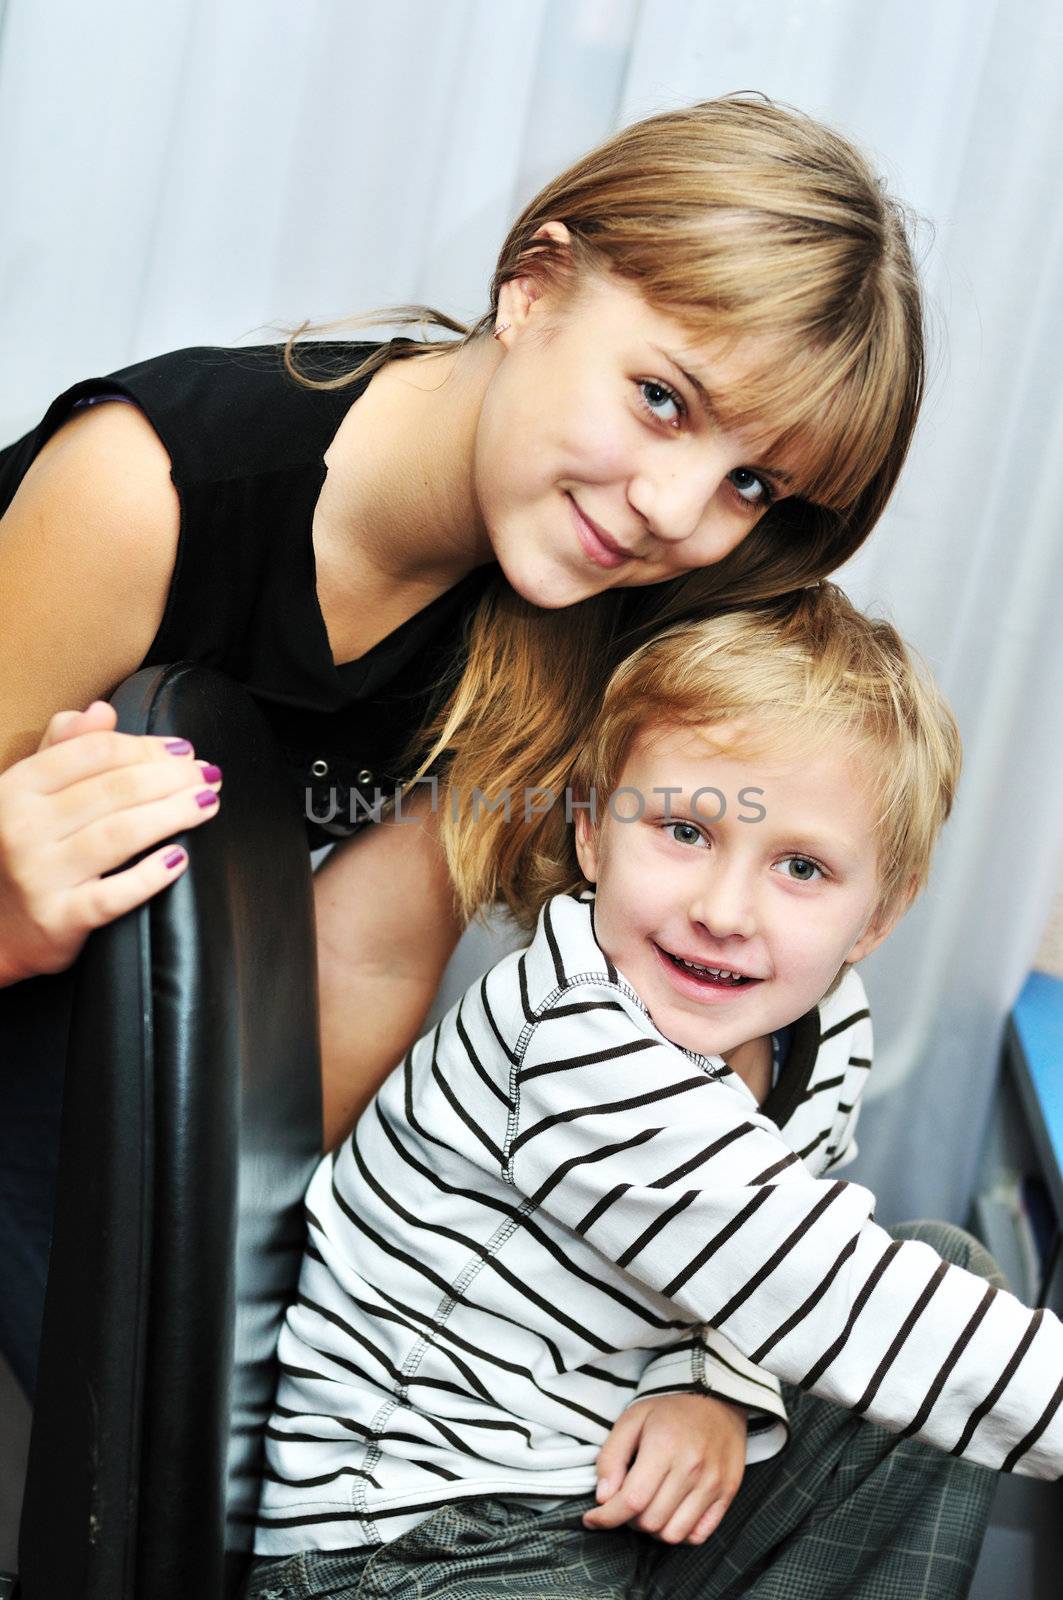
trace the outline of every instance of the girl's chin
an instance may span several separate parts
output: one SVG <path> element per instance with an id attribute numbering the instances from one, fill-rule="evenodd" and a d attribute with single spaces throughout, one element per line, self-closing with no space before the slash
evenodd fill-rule
<path id="1" fill-rule="evenodd" d="M 544 610 L 560 610 L 592 597 L 610 585 L 592 582 L 568 572 L 563 568 L 545 563 L 528 566 L 500 561 L 503 573 L 513 590 L 530 604 Z"/>

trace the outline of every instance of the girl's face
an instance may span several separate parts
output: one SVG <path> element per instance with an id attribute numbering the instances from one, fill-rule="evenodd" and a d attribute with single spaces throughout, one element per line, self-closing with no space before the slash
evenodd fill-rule
<path id="1" fill-rule="evenodd" d="M 524 279 L 504 286 L 499 305 L 505 349 L 486 387 L 477 428 L 473 468 L 476 502 L 494 553 L 512 587 L 531 603 L 544 608 L 565 607 L 607 589 L 655 584 L 720 561 L 742 541 L 775 500 L 792 491 L 793 464 L 761 458 L 751 437 L 720 430 L 711 403 L 766 353 L 753 339 L 692 352 L 689 335 L 674 317 L 654 311 L 637 291 L 616 279 L 597 276 L 582 287 L 577 301 L 559 312 Z"/>

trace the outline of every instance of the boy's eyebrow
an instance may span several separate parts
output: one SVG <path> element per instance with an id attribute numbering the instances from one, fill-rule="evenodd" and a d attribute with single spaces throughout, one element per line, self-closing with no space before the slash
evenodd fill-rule
<path id="1" fill-rule="evenodd" d="M 805 855 L 823 857 L 828 861 L 849 865 L 860 856 L 859 847 L 845 836 L 816 833 L 813 829 L 802 829 L 798 831 L 790 830 L 775 841 L 776 848 L 794 855 Z"/>
<path id="2" fill-rule="evenodd" d="M 699 378 L 684 367 L 672 353 L 660 346 L 652 345 L 653 349 L 671 363 L 675 370 L 682 375 L 698 395 L 705 410 L 716 426 L 723 431 L 719 416 L 711 395 Z M 764 469 L 780 482 L 789 487 L 795 482 L 792 476 L 776 466 L 769 467 L 765 464 Z"/>
<path id="3" fill-rule="evenodd" d="M 771 841 L 772 849 L 794 855 L 809 855 L 842 865 L 849 866 L 861 856 L 860 839 L 829 829 L 825 831 L 814 822 L 799 823 L 787 822 Z M 648 802 L 647 811 L 665 810 L 664 793 L 671 795 L 667 803 L 667 810 L 682 809 L 697 819 L 700 810 L 691 804 L 694 789 L 684 784 L 658 784 L 649 791 L 658 803 Z M 767 786 L 755 789 L 757 800 L 742 803 L 764 805 L 767 815 L 757 821 L 771 824 L 770 779 Z M 711 790 L 712 784 L 708 783 L 703 786 Z M 758 825 L 750 822 L 750 828 Z"/>

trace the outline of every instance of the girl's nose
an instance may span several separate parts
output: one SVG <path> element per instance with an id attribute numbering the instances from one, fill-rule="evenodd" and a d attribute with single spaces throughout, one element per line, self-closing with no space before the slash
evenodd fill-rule
<path id="1" fill-rule="evenodd" d="M 717 504 L 727 478 L 735 465 L 732 451 L 711 447 L 695 461 L 690 455 L 677 464 L 652 457 L 629 482 L 628 501 L 661 545 L 680 547 L 706 528 L 713 507 Z M 722 515 L 714 521 L 719 547 L 707 559 L 718 560 L 739 542 L 749 528 L 741 517 Z"/>

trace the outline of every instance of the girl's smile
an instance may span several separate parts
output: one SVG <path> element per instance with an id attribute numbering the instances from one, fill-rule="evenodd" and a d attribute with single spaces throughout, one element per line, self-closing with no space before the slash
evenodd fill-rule
<path id="1" fill-rule="evenodd" d="M 569 493 L 568 498 L 573 510 L 577 533 L 583 547 L 590 559 L 606 569 L 616 567 L 627 561 L 641 558 L 618 544 L 581 511 L 573 496 Z"/>
<path id="2" fill-rule="evenodd" d="M 791 481 L 782 465 L 760 465 L 753 442 L 718 427 L 710 395 L 721 395 L 769 357 L 761 341 L 752 338 L 693 356 L 683 353 L 689 337 L 675 317 L 652 309 L 639 292 L 616 277 L 595 276 L 582 282 L 571 301 L 558 303 L 523 279 L 504 284 L 499 304 L 502 353 L 485 389 L 476 432 L 474 480 L 477 507 L 493 552 L 512 586 L 528 600 L 547 609 L 567 606 L 607 589 L 659 583 L 722 560 L 741 542 Z"/>
<path id="3" fill-rule="evenodd" d="M 769 358 L 766 346 L 755 338 L 687 355 L 688 333 L 674 317 L 653 310 L 637 290 L 614 277 L 591 275 L 561 301 L 523 278 L 503 284 L 498 305 L 502 337 L 390 364 L 376 374 L 331 445 L 314 540 L 324 568 L 328 527 L 340 567 L 349 565 L 352 528 L 360 554 L 391 592 L 408 589 L 424 604 L 476 566 L 496 559 L 513 588 L 531 603 L 549 609 L 563 608 L 608 589 L 660 583 L 721 560 L 741 542 L 775 501 L 791 491 L 791 476 L 781 464 L 759 465 L 754 442 L 719 428 L 711 403 Z"/>

